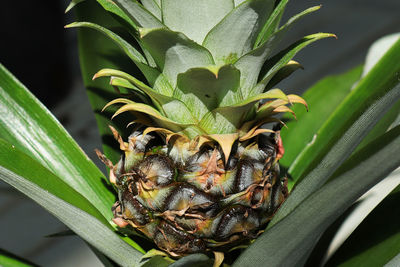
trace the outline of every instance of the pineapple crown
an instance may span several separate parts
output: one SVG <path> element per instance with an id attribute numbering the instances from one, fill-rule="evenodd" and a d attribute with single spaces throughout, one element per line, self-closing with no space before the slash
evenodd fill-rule
<path id="1" fill-rule="evenodd" d="M 279 120 L 272 118 L 274 114 L 282 112 L 292 112 L 286 104 L 297 103 L 307 104 L 297 95 L 287 95 L 279 89 L 271 89 L 280 81 L 302 66 L 298 63 L 291 60 L 295 54 L 309 44 L 320 39 L 334 36 L 333 34 L 319 33 L 307 36 L 280 51 L 280 42 L 285 34 L 299 19 L 312 12 L 318 10 L 320 6 L 312 7 L 296 15 L 280 26 L 281 17 L 289 0 L 141 0 L 97 0 L 103 7 L 123 20 L 136 40 L 140 50 L 113 32 L 99 25 L 88 22 L 75 22 L 65 27 L 88 27 L 100 31 L 119 45 L 145 76 L 145 82 L 119 70 L 103 69 L 94 75 L 94 79 L 100 77 L 110 77 L 110 85 L 127 88 L 137 95 L 141 102 L 123 98 L 112 100 L 105 108 L 114 104 L 124 104 L 113 116 L 129 111 L 134 113 L 139 123 L 150 126 L 145 132 L 156 131 L 164 133 L 167 139 L 175 135 L 191 140 L 212 140 L 218 142 L 226 155 L 235 140 L 245 141 L 269 129 L 258 129 L 263 124 Z M 260 100 L 269 100 L 261 105 Z"/>

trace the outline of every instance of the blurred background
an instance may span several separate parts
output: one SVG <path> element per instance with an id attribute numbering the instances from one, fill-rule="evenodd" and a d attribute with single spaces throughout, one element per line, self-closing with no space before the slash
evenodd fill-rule
<path id="1" fill-rule="evenodd" d="M 76 31 L 72 29 L 67 30 L 62 27 L 74 20 L 73 13 L 63 14 L 69 0 L 55 0 L 41 1 L 22 0 L 18 1 L 3 1 L 0 10 L 0 62 L 7 68 L 41 100 L 55 115 L 96 164 L 104 170 L 102 165 L 95 155 L 94 149 L 101 147 L 100 138 L 97 132 L 96 125 L 81 79 L 77 46 Z M 385 35 L 400 31 L 400 0 L 394 0 L 323 0 L 319 1 L 297 0 L 289 3 L 283 21 L 295 14 L 311 6 L 322 4 L 321 10 L 307 17 L 291 30 L 283 44 L 285 46 L 305 35 L 317 32 L 334 32 L 339 38 L 319 41 L 298 54 L 295 59 L 303 65 L 305 69 L 294 74 L 288 80 L 281 83 L 278 87 L 288 92 L 295 92 L 299 94 L 325 75 L 337 74 L 363 63 L 368 47 L 377 39 Z M 43 266 L 100 266 L 101 264 L 83 241 L 76 237 L 45 237 L 67 229 L 64 225 L 43 209 L 4 183 L 0 181 L 0 247 Z"/>

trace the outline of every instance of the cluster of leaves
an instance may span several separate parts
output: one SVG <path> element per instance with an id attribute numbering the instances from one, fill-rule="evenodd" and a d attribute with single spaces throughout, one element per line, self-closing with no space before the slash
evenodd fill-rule
<path id="1" fill-rule="evenodd" d="M 386 53 L 372 64 L 367 63 L 363 75 L 361 66 L 344 74 L 326 78 L 308 90 L 304 95 L 310 107 L 310 112 L 306 114 L 294 107 L 300 121 L 287 123 L 289 129 L 281 131 L 287 152 L 281 163 L 288 168 L 293 190 L 264 233 L 236 259 L 232 266 L 301 266 L 307 263 L 317 262 L 326 252 L 314 250 L 318 241 L 329 243 L 332 238 L 327 230 L 359 197 L 400 165 L 400 126 L 396 125 L 400 108 L 400 41 L 396 36 Z M 210 266 L 214 261 L 204 254 L 194 254 L 173 262 L 155 253 L 152 258 L 143 261 L 143 256 L 146 252 L 136 240 L 118 233 L 110 220 L 112 216 L 110 208 L 115 200 L 115 196 L 105 185 L 108 181 L 45 107 L 10 73 L 0 64 L 0 178 L 31 198 L 59 219 L 95 249 L 105 265 L 113 265 L 112 261 L 123 266 L 168 266 Z M 400 237 L 395 231 L 400 218 L 393 216 L 392 205 L 399 202 L 399 188 L 395 188 L 359 226 L 327 263 L 331 265 L 381 266 L 385 264 L 396 266 L 400 261 Z M 110 123 L 108 114 L 99 113 L 104 104 L 117 97 L 104 81 L 91 81 L 92 74 L 105 67 L 121 69 L 132 73 L 136 72 L 123 56 L 114 43 L 104 40 L 100 34 L 83 29 L 79 31 L 80 58 L 89 97 L 103 137 L 105 153 L 115 161 L 120 154 L 109 140 L 106 126 Z M 112 17 L 105 16 L 101 8 L 88 1 L 77 8 L 78 16 L 92 14 L 94 23 L 100 18 L 103 25 L 118 27 L 119 22 Z M 19 264 L 19 259 L 0 250 L 0 265 Z M 375 228 L 377 220 L 384 221 L 385 227 Z M 368 241 L 360 249 L 359 236 Z M 122 126 L 124 122 L 116 120 L 115 127 Z M 379 43 L 377 50 L 383 50 Z"/>

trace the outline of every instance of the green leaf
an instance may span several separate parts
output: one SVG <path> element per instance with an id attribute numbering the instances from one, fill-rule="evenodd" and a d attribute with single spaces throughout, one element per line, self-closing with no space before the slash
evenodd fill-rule
<path id="1" fill-rule="evenodd" d="M 173 89 L 176 85 L 177 74 L 186 72 L 189 68 L 199 67 L 203 67 L 211 65 L 214 63 L 213 59 L 209 51 L 200 45 L 189 39 L 183 33 L 174 32 L 164 28 L 160 28 L 158 29 L 140 29 L 141 37 L 144 46 L 150 53 L 159 67 L 168 79 Z"/>
<path id="2" fill-rule="evenodd" d="M 67 7 L 65 11 L 65 13 L 67 13 L 78 4 L 86 0 L 72 0 Z"/>
<path id="3" fill-rule="evenodd" d="M 353 151 L 361 141 L 379 120 L 400 98 L 400 85 L 398 79 L 400 68 L 400 39 L 385 55 L 373 69 L 369 73 L 365 78 L 361 80 L 358 84 L 318 131 L 312 141 L 301 153 L 290 167 L 289 172 L 292 177 L 296 181 L 308 174 L 308 181 L 300 187 L 304 187 L 307 183 L 308 192 L 311 192 L 320 186 Z M 292 200 L 300 196 L 293 191 Z M 284 206 L 289 205 L 287 200 Z"/>
<path id="4" fill-rule="evenodd" d="M 113 14 L 120 18 L 122 18 L 122 20 L 128 23 L 128 25 L 132 26 L 132 28 L 136 29 L 137 27 L 135 20 L 133 20 L 120 8 L 113 2 L 108 0 L 96 0 L 104 9 L 104 10 L 108 11 Z"/>
<path id="5" fill-rule="evenodd" d="M 384 267 L 396 267 L 400 265 L 400 253 L 398 254 L 387 263 L 386 263 Z"/>
<path id="6" fill-rule="evenodd" d="M 400 202 L 400 186 L 397 186 L 386 198 L 382 200 L 376 208 L 368 215 L 328 261 L 328 266 L 382 266 L 399 253 L 400 253 L 400 235 L 398 231 L 400 223 L 400 213 L 393 212 L 393 208 Z M 375 151 L 368 151 L 368 147 L 376 146 L 390 134 L 400 136 L 400 125 L 391 130 L 386 134 L 379 137 L 356 153 L 336 172 L 333 178 L 345 172 L 366 159 L 370 155 Z M 375 227 L 382 224 L 386 227 Z"/>
<path id="7" fill-rule="evenodd" d="M 90 244 L 94 246 L 106 255 L 121 265 L 134 265 L 138 263 L 142 255 L 140 252 L 121 240 L 119 236 L 110 229 L 110 226 L 96 209 L 81 196 L 70 188 L 57 177 L 31 158 L 20 151 L 11 145 L 0 140 L 1 151 L 0 158 L 0 178 L 26 195 L 43 207 L 65 224 L 68 227 Z M 89 214 L 76 206 L 83 206 L 91 212 Z"/>
<path id="8" fill-rule="evenodd" d="M 243 2 L 247 0 L 234 0 L 234 6 L 236 7 L 242 3 Z"/>
<path id="9" fill-rule="evenodd" d="M 231 65 L 226 65 L 216 69 L 208 68 L 193 68 L 184 73 L 178 75 L 177 86 L 174 92 L 174 97 L 180 99 L 189 109 L 192 115 L 199 120 L 208 112 L 220 106 L 226 106 L 231 105 L 240 101 L 241 97 L 238 93 L 240 73 L 236 68 Z"/>
<path id="10" fill-rule="evenodd" d="M 163 258 L 165 257 L 158 255 L 157 255 L 153 257 L 140 267 L 165 267 L 169 266 L 171 262 L 168 261 Z"/>
<path id="11" fill-rule="evenodd" d="M 294 23 L 306 15 L 315 11 L 321 7 L 317 6 L 308 9 L 300 13 L 293 17 L 284 25 L 277 31 L 267 40 L 260 46 L 241 57 L 235 62 L 235 66 L 241 71 L 241 83 L 242 91 L 245 96 L 249 95 L 249 91 L 256 85 L 261 70 L 267 59 L 270 58 L 275 51 L 275 49 L 279 44 L 284 36 L 286 36 L 286 32 L 294 25 Z M 273 75 L 274 75 L 290 61 L 285 62 L 285 63 L 276 70 Z M 312 36 L 304 37 L 312 40 Z M 318 40 L 316 35 L 314 41 Z M 263 90 L 259 90 L 256 92 L 260 92 Z M 292 54 L 291 53 L 292 57 L 296 54 Z"/>
<path id="12" fill-rule="evenodd" d="M 288 77 L 294 72 L 299 69 L 303 69 L 303 66 L 299 63 L 295 61 L 291 60 L 288 64 L 283 67 L 275 74 L 267 85 L 265 89 L 265 90 L 269 90 L 280 82 Z"/>
<path id="13" fill-rule="evenodd" d="M 137 27 L 150 28 L 157 28 L 164 27 L 164 26 L 160 20 L 159 20 L 139 3 L 137 1 L 127 0 L 113 0 L 113 2 L 111 2 L 114 6 L 118 6 L 126 15 L 128 17 L 133 21 L 134 21 Z M 106 1 L 108 0 L 101 0 L 101 2 Z"/>
<path id="14" fill-rule="evenodd" d="M 90 245 L 91 244 L 87 244 L 95 255 L 96 255 L 97 259 L 102 263 L 104 267 L 117 267 L 117 264 L 115 263 L 111 260 L 105 255 L 96 248 L 95 247 Z"/>
<path id="15" fill-rule="evenodd" d="M 287 96 L 279 89 L 273 89 L 266 92 L 246 99 L 240 102 L 230 106 L 219 107 L 205 114 L 200 123 L 200 127 L 208 133 L 219 134 L 234 133 L 238 132 L 238 130 L 242 125 L 247 115 L 255 105 L 257 103 L 261 100 L 266 99 L 281 99 L 288 100 Z"/>
<path id="16" fill-rule="evenodd" d="M 146 60 L 140 52 L 130 44 L 122 38 L 116 34 L 109 30 L 101 26 L 94 23 L 86 22 L 75 22 L 65 26 L 66 28 L 79 27 L 86 27 L 94 29 L 106 35 L 122 49 L 125 53 L 137 66 L 142 72 L 145 76 L 150 85 L 154 85 L 155 81 L 160 74 L 158 70 L 154 68 L 149 66 Z"/>
<path id="17" fill-rule="evenodd" d="M 393 105 L 389 111 L 384 115 L 374 127 L 363 140 L 359 145 L 356 150 L 356 151 L 360 149 L 366 145 L 370 142 L 384 133 L 393 126 L 395 126 L 396 125 L 392 125 L 398 117 L 400 113 L 400 101 L 399 101 L 394 105 Z"/>
<path id="18" fill-rule="evenodd" d="M 312 43 L 319 40 L 330 37 L 335 37 L 335 35 L 327 33 L 318 33 L 303 37 L 302 39 L 293 44 L 270 59 L 266 61 L 261 70 L 260 75 L 262 77 L 259 83 L 251 90 L 250 95 L 254 95 L 259 93 L 263 91 L 266 86 L 276 73 L 281 69 L 288 64 L 291 59 L 300 51 L 307 46 Z"/>
<path id="19" fill-rule="evenodd" d="M 22 152 L 28 150 L 16 146 L 0 138 L 0 167 L 5 170 L 4 173 L 8 171 L 23 178 L 60 199 L 86 212 L 97 219 L 105 225 L 111 228 L 108 222 L 108 218 L 104 218 L 97 208 L 92 204 L 81 194 L 80 194 L 58 176 L 54 174 L 32 157 Z M 8 183 L 10 180 L 3 174 L 1 179 Z"/>
<path id="20" fill-rule="evenodd" d="M 191 39 L 200 44 L 202 43 L 206 34 L 234 8 L 234 4 L 232 0 L 205 0 L 201 1 L 195 0 L 162 0 L 162 12 L 164 24 L 171 30 L 181 32 Z"/>
<path id="21" fill-rule="evenodd" d="M 280 164 L 286 167 L 290 167 L 296 157 L 307 145 L 312 140 L 314 135 L 343 100 L 351 91 L 351 89 L 354 83 L 359 80 L 362 72 L 362 66 L 359 66 L 343 74 L 326 77 L 318 82 L 306 91 L 302 96 L 306 101 L 309 107 L 309 113 L 302 106 L 298 105 L 293 106 L 292 109 L 295 113 L 298 121 L 291 121 L 287 123 L 287 128 L 282 128 L 281 135 L 285 149 L 285 153 L 283 157 L 280 161 Z M 293 180 L 288 182 L 293 184 Z"/>
<path id="22" fill-rule="evenodd" d="M 274 7 L 274 1 L 256 0 L 249 0 L 244 2 L 235 8 L 207 34 L 202 45 L 210 50 L 217 65 L 220 65 L 232 63 L 252 49 L 258 34 L 270 15 Z"/>
<path id="23" fill-rule="evenodd" d="M 342 245 L 336 253 L 328 261 L 327 266 L 383 266 L 400 252 L 400 235 L 399 231 L 400 219 L 400 214 L 393 209 L 400 203 L 400 186 L 397 189 L 381 202 L 366 218 L 356 229 L 346 241 Z M 379 225 L 384 225 L 384 227 L 376 227 Z"/>
<path id="24" fill-rule="evenodd" d="M 400 39 L 385 55 L 369 73 L 365 78 L 361 80 L 358 84 L 318 131 L 315 138 L 307 146 L 296 159 L 289 170 L 290 174 L 295 181 L 305 177 L 292 192 L 290 196 L 284 203 L 278 212 L 274 217 L 270 225 L 275 223 L 285 216 L 309 195 L 320 187 L 346 159 L 353 151 L 361 141 L 379 120 L 400 98 L 400 85 L 398 78 L 400 67 Z"/>
<path id="25" fill-rule="evenodd" d="M 11 253 L 0 248 L 0 266 L 9 267 L 33 267 L 38 265 L 31 263 L 26 260 L 19 257 Z"/>
<path id="26" fill-rule="evenodd" d="M 145 93 L 152 99 L 154 104 L 161 113 L 162 111 L 162 115 L 169 118 L 177 124 L 195 124 L 197 121 L 191 115 L 190 117 L 190 112 L 184 103 L 174 98 L 166 96 L 156 92 L 151 88 L 146 85 L 132 76 L 128 74 L 121 71 L 110 69 L 103 69 L 96 73 L 95 78 L 99 77 L 110 76 L 121 78 L 125 79 L 126 81 L 131 82 L 133 86 L 136 86 Z M 145 106 L 147 105 L 141 104 Z M 150 108 L 154 109 L 153 107 Z"/>
<path id="27" fill-rule="evenodd" d="M 92 80 L 93 75 L 99 70 L 105 68 L 112 68 L 122 70 L 126 72 L 134 74 L 136 77 L 141 78 L 140 71 L 117 45 L 113 41 L 106 37 L 101 33 L 85 28 L 78 28 L 78 43 L 80 63 L 83 80 L 92 108 L 95 112 L 95 116 L 100 134 L 103 142 L 103 152 L 111 161 L 115 162 L 119 160 L 121 153 L 119 145 L 114 139 L 108 126 L 111 125 L 115 128 L 126 138 L 130 133 L 130 129 L 125 128 L 129 121 L 121 117 L 116 120 L 110 121 L 111 114 L 101 113 L 102 108 L 109 102 L 119 96 L 105 79 Z M 75 9 L 78 20 L 84 20 L 103 25 L 106 28 L 120 29 L 123 26 L 111 16 L 95 1 L 85 1 L 77 6 Z"/>
<path id="28" fill-rule="evenodd" d="M 162 21 L 162 17 L 160 5 L 160 0 L 142 0 L 141 2 L 144 7 L 154 16 L 160 21 Z"/>
<path id="29" fill-rule="evenodd" d="M 400 127 L 390 131 L 382 138 L 378 140 L 359 152 L 358 157 L 363 157 L 364 161 L 343 173 L 338 177 L 328 183 L 312 194 L 299 205 L 291 213 L 268 229 L 247 249 L 243 252 L 235 262 L 233 266 L 302 266 L 305 262 L 307 256 L 318 240 L 320 236 L 333 221 L 349 207 L 359 197 L 375 184 L 384 178 L 392 171 L 400 165 L 400 157 L 397 156 L 400 148 Z"/>
<path id="30" fill-rule="evenodd" d="M 370 48 L 367 55 L 363 72 L 362 76 L 364 77 L 376 64 L 395 42 L 400 39 L 400 33 L 385 36 L 374 42 Z M 392 126 L 392 123 L 396 120 L 400 113 L 400 101 L 392 107 L 387 113 L 375 126 L 358 147 L 357 149 L 361 148 L 377 137 L 386 132 L 388 128 Z"/>
<path id="31" fill-rule="evenodd" d="M 83 152 L 72 138 L 46 108 L 10 73 L 0 64 L 0 138 L 4 139 L 36 160 L 89 200 L 101 213 L 107 219 L 112 217 L 112 213 L 110 209 L 114 201 L 114 194 L 104 186 L 105 178 L 101 172 Z"/>
<path id="32" fill-rule="evenodd" d="M 174 121 L 164 116 L 157 110 L 152 107 L 152 106 L 141 103 L 137 103 L 133 101 L 126 99 L 122 98 L 118 98 L 108 103 L 105 107 L 106 108 L 117 103 L 121 103 L 125 104 L 114 113 L 113 118 L 125 112 L 131 111 L 132 112 L 138 112 L 143 113 L 147 115 L 153 119 L 157 124 L 159 126 L 163 128 L 169 129 L 176 132 L 179 132 L 188 127 L 193 125 L 189 123 L 183 123 Z M 169 103 L 173 109 L 174 102 Z"/>
<path id="33" fill-rule="evenodd" d="M 297 166 L 303 161 L 311 170 L 299 184 L 295 188 L 274 217 L 270 225 L 274 224 L 291 212 L 294 208 L 313 192 L 322 186 L 333 173 L 352 152 L 373 126 L 400 97 L 400 83 L 393 87 L 393 78 L 388 70 L 389 79 L 381 84 L 374 84 L 377 79 L 374 72 L 360 83 L 360 88 L 354 90 L 328 120 L 317 134 L 317 136 L 310 145 L 307 146 L 300 156 L 313 150 L 312 159 L 314 162 L 309 163 L 307 159 L 296 160 L 292 166 Z M 344 120 L 348 115 L 350 109 L 353 112 L 349 119 Z M 387 67 L 383 62 L 379 67 Z M 300 177 L 291 173 L 295 179 Z M 376 94 L 380 94 L 380 98 L 376 99 Z M 376 92 L 368 89 L 375 88 Z M 361 106 L 361 110 L 356 108 Z M 372 85 L 370 82 L 372 78 Z M 314 146 L 317 145 L 318 149 Z"/>
<path id="34" fill-rule="evenodd" d="M 258 35 L 255 43 L 254 48 L 258 47 L 259 46 L 266 40 L 279 28 L 279 24 L 280 22 L 286 6 L 289 0 L 280 0 L 279 3 L 275 8 L 265 24 L 264 24 L 262 29 Z"/>
<path id="35" fill-rule="evenodd" d="M 186 256 L 171 264 L 169 267 L 183 267 L 187 266 L 196 267 L 210 267 L 215 262 L 207 256 L 203 254 L 192 254 L 187 256 Z"/>

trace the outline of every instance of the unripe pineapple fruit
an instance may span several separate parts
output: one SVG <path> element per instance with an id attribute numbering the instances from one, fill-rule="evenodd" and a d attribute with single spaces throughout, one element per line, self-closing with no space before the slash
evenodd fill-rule
<path id="1" fill-rule="evenodd" d="M 95 74 L 94 78 L 109 76 L 112 87 L 129 89 L 132 97 L 114 99 L 106 106 L 122 104 L 114 116 L 126 112 L 132 113 L 132 124 L 136 125 L 136 129 L 125 142 L 112 127 L 113 134 L 119 142 L 123 154 L 120 161 L 114 165 L 101 155 L 102 160 L 111 168 L 110 179 L 116 186 L 119 199 L 113 208 L 116 224 L 121 227 L 130 227 L 152 239 L 159 248 L 176 257 L 192 253 L 208 251 L 225 251 L 257 237 L 287 196 L 286 180 L 279 175 L 279 160 L 284 153 L 279 131 L 261 128 L 265 123 L 282 124 L 274 115 L 284 112 L 292 112 L 288 105 L 295 103 L 307 104 L 300 96 L 286 94 L 274 86 L 301 66 L 291 58 L 309 43 L 334 35 L 322 33 L 310 35 L 289 46 L 281 44 L 282 37 L 297 20 L 320 7 L 313 7 L 300 13 L 281 26 L 280 21 L 288 0 L 141 0 L 115 0 L 111 1 L 100 1 L 106 10 L 110 2 L 118 7 L 116 15 L 126 23 L 127 31 L 133 34 L 137 44 L 132 45 L 111 31 L 93 23 L 85 22 L 72 23 L 69 27 L 89 27 L 104 33 L 119 45 L 142 72 L 147 81 L 142 81 L 120 70 L 104 69 Z"/>
<path id="2" fill-rule="evenodd" d="M 218 145 L 212 143 L 180 153 L 178 149 L 172 145 L 155 146 L 152 142 L 153 136 L 136 131 L 129 138 L 129 143 L 120 143 L 125 153 L 117 165 L 113 166 L 111 172 L 112 181 L 118 188 L 119 200 L 113 208 L 116 223 L 122 227 L 130 225 L 155 241 L 158 247 L 175 256 L 210 250 L 223 250 L 250 240 L 258 235 L 262 226 L 265 226 L 287 195 L 287 188 L 279 177 L 279 166 L 277 162 L 281 150 L 275 138 L 260 135 L 250 142 L 236 144 L 226 164 Z M 116 137 L 121 140 L 115 130 Z"/>

